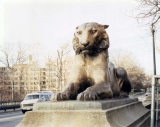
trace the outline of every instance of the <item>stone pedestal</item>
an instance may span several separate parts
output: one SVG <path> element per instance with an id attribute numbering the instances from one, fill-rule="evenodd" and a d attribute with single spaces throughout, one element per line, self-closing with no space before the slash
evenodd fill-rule
<path id="1" fill-rule="evenodd" d="M 114 98 L 114 99 L 94 101 L 88 101 L 84 102 L 80 101 L 67 101 L 38 103 L 34 105 L 33 111 L 27 112 L 26 113 L 24 119 L 15 127 L 149 127 L 150 125 L 150 113 L 148 109 L 144 108 L 141 101 L 140 103 L 137 98 L 128 98 L 118 99 Z"/>

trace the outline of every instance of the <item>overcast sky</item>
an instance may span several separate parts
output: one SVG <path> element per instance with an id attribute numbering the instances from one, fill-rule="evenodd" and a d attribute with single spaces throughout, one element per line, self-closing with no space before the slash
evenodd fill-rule
<path id="1" fill-rule="evenodd" d="M 78 0 L 80 1 L 74 0 L 0 0 L 0 44 L 9 43 L 13 43 L 13 44 L 21 42 L 21 43 L 34 44 L 39 43 L 41 47 L 41 53 L 42 57 L 46 54 L 53 54 L 61 43 L 69 43 L 71 44 L 75 28 L 79 25 L 86 22 L 97 22 L 101 24 L 109 25 L 107 32 L 110 38 L 110 46 L 109 50 L 110 54 L 118 50 L 131 51 L 136 58 L 141 67 L 145 69 L 146 72 L 152 74 L 152 40 L 149 27 L 150 26 L 140 27 L 136 19 L 131 17 L 132 13 L 139 4 L 134 0 Z M 160 55 L 156 53 L 157 63 L 157 73 L 160 74 L 160 60 Z M 160 39 L 157 34 L 156 41 L 158 44 Z M 40 61 L 42 62 L 43 57 Z"/>

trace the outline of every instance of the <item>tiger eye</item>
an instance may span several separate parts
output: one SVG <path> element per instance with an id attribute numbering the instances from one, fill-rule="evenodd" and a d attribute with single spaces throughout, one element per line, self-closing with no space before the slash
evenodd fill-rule
<path id="1" fill-rule="evenodd" d="M 98 31 L 96 30 L 91 30 L 90 33 L 92 34 L 94 34 Z"/>
<path id="2" fill-rule="evenodd" d="M 94 30 L 94 33 L 98 32 L 96 31 L 98 30 Z"/>

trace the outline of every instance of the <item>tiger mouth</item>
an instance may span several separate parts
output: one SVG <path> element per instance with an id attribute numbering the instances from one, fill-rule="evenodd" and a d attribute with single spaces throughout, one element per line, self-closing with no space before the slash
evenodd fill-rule
<path id="1" fill-rule="evenodd" d="M 96 50 L 98 50 L 96 46 L 92 45 L 89 45 L 85 47 L 81 47 L 81 53 L 84 54 L 94 54 L 92 53 L 96 52 Z"/>
<path id="2" fill-rule="evenodd" d="M 82 54 L 88 54 L 92 52 L 92 50 L 86 50 L 88 49 L 84 50 L 83 49 Z"/>
<path id="3" fill-rule="evenodd" d="M 92 48 L 93 49 L 85 49 L 80 52 L 83 54 L 90 54 L 88 55 L 94 54 L 96 50 Z"/>

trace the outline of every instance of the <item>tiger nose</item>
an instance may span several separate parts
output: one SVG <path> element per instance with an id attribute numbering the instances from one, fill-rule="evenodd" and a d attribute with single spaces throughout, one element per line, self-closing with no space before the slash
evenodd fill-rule
<path id="1" fill-rule="evenodd" d="M 89 42 L 85 43 L 82 43 L 83 46 L 88 46 L 89 44 Z"/>

